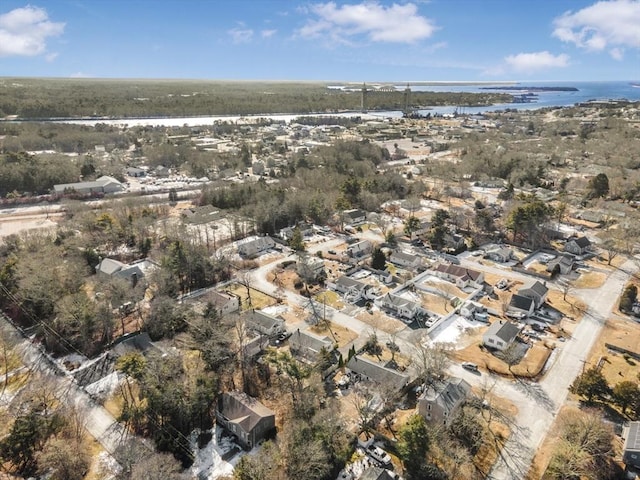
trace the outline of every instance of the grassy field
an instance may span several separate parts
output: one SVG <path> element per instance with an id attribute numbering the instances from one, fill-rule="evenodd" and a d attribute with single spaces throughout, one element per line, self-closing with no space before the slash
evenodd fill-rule
<path id="1" fill-rule="evenodd" d="M 327 291 L 321 292 L 314 297 L 316 301 L 322 304 L 325 304 L 329 306 L 339 310 L 345 307 L 339 294 L 335 292 L 330 290 L 325 290 Z"/>
<path id="2" fill-rule="evenodd" d="M 600 272 L 587 272 L 580 275 L 580 276 L 577 280 L 573 282 L 573 287 L 580 289 L 596 289 L 601 287 L 604 283 L 607 277 L 604 273 Z"/>
<path id="3" fill-rule="evenodd" d="M 261 309 L 276 303 L 276 299 L 273 297 L 250 287 L 248 295 L 247 290 L 243 285 L 237 284 L 231 284 L 228 289 L 233 294 L 237 295 L 240 299 L 241 310 L 247 310 L 251 308 L 256 309 Z M 251 298 L 251 302 L 249 304 L 249 294 Z"/>
<path id="4" fill-rule="evenodd" d="M 475 363 L 481 368 L 491 372 L 506 376 L 513 376 L 529 378 L 533 378 L 540 374 L 544 366 L 552 351 L 552 349 L 546 347 L 543 342 L 536 342 L 527 352 L 521 362 L 511 368 L 511 373 L 508 364 L 493 355 L 485 349 L 481 349 L 479 343 L 475 343 L 472 345 L 460 350 L 455 350 L 452 355 L 459 361 L 463 362 L 465 361 Z"/>
<path id="5" fill-rule="evenodd" d="M 348 344 L 357 338 L 357 334 L 354 332 L 346 328 L 331 322 L 329 322 L 329 329 L 326 323 L 319 324 L 310 328 L 310 331 L 314 334 L 320 336 L 328 336 L 332 341 L 337 342 L 339 348 Z"/>

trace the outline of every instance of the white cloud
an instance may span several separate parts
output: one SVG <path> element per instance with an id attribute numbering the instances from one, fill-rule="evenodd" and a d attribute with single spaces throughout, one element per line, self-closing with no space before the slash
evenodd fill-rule
<path id="1" fill-rule="evenodd" d="M 231 36 L 233 43 L 237 44 L 248 43 L 252 40 L 254 33 L 252 29 L 241 27 L 235 27 L 237 28 L 230 29 L 227 33 Z"/>
<path id="2" fill-rule="evenodd" d="M 274 29 L 271 29 L 267 30 L 262 30 L 261 32 L 261 36 L 264 38 L 269 38 L 276 34 L 277 32 L 278 31 Z"/>
<path id="3" fill-rule="evenodd" d="M 569 56 L 565 54 L 554 55 L 547 51 L 540 51 L 542 52 L 521 53 L 514 55 L 507 56 L 504 60 L 507 67 L 511 70 L 516 72 L 529 73 L 550 68 L 560 68 L 568 66 L 569 62 Z"/>
<path id="4" fill-rule="evenodd" d="M 47 38 L 61 35 L 64 30 L 64 23 L 50 21 L 47 12 L 42 8 L 25 6 L 0 15 L 0 57 L 17 56 L 32 56 L 44 54 L 47 49 Z"/>
<path id="5" fill-rule="evenodd" d="M 46 52 L 46 44 L 47 38 L 60 35 L 64 30 L 65 24 L 60 22 L 53 22 L 49 20 L 47 12 L 43 8 L 29 6 L 12 10 L 7 13 L 0 15 L 0 56 L 36 56 Z"/>
<path id="6" fill-rule="evenodd" d="M 603 0 L 575 12 L 568 11 L 554 20 L 554 28 L 553 35 L 563 41 L 587 50 L 600 52 L 608 49 L 611 56 L 616 59 L 621 59 L 624 47 L 631 48 L 640 48 L 640 0 Z"/>
<path id="7" fill-rule="evenodd" d="M 366 1 L 358 4 L 337 6 L 335 2 L 320 3 L 311 5 L 307 11 L 316 17 L 310 20 L 297 32 L 298 36 L 306 38 L 317 38 L 322 36 L 331 41 L 341 43 L 350 43 L 352 38 L 363 37 L 372 42 L 413 43 L 430 37 L 437 29 L 431 20 L 419 14 L 417 6 L 413 3 L 397 4 L 386 6 L 374 1 L 370 2 Z"/>

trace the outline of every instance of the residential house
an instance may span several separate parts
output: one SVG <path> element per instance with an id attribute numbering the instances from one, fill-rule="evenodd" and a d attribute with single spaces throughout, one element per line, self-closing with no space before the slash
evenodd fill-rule
<path id="1" fill-rule="evenodd" d="M 352 303 L 355 303 L 362 299 L 372 299 L 376 297 L 372 286 L 346 276 L 342 276 L 336 280 L 334 284 L 330 285 L 333 289 L 342 294 L 345 300 Z"/>
<path id="2" fill-rule="evenodd" d="M 468 300 L 460 307 L 460 315 L 480 321 L 488 323 L 488 317 L 487 308 L 483 304 L 469 300 Z"/>
<path id="3" fill-rule="evenodd" d="M 372 243 L 368 240 L 363 240 L 350 245 L 346 249 L 347 255 L 353 258 L 357 258 L 362 257 L 371 253 L 373 249 Z"/>
<path id="4" fill-rule="evenodd" d="M 624 438 L 623 451 L 622 459 L 626 466 L 640 470 L 640 421 L 634 421 L 628 423 L 623 429 L 622 437 Z"/>
<path id="5" fill-rule="evenodd" d="M 331 352 L 333 349 L 333 343 L 328 336 L 320 337 L 309 332 L 298 329 L 289 337 L 289 345 L 291 353 L 296 356 L 301 357 L 310 362 L 315 363 L 321 360 L 321 351 Z"/>
<path id="6" fill-rule="evenodd" d="M 246 326 L 250 329 L 262 335 L 273 337 L 285 331 L 285 322 L 281 319 L 268 314 L 259 310 L 250 310 L 245 317 Z"/>
<path id="7" fill-rule="evenodd" d="M 395 294 L 388 293 L 376 301 L 381 308 L 389 310 L 395 315 L 403 319 L 412 320 L 423 310 L 420 304 Z"/>
<path id="8" fill-rule="evenodd" d="M 249 258 L 254 257 L 266 251 L 275 247 L 275 242 L 270 236 L 253 236 L 239 240 L 236 244 L 238 252 L 241 256 Z"/>
<path id="9" fill-rule="evenodd" d="M 364 471 L 359 477 L 359 480 L 394 480 L 399 478 L 396 472 L 377 466 L 368 466 Z"/>
<path id="10" fill-rule="evenodd" d="M 236 295 L 232 293 L 213 290 L 209 292 L 208 291 L 207 300 L 216 310 L 220 315 L 226 315 L 238 311 L 240 307 L 240 298 Z"/>
<path id="11" fill-rule="evenodd" d="M 513 317 L 518 317 L 525 318 L 530 316 L 533 312 L 535 308 L 535 303 L 533 299 L 529 297 L 524 296 L 517 294 L 513 294 L 510 300 L 507 314 L 511 313 Z"/>
<path id="12" fill-rule="evenodd" d="M 96 273 L 100 276 L 106 278 L 119 278 L 129 281 L 135 287 L 138 281 L 151 271 L 157 268 L 157 264 L 147 259 L 140 260 L 129 264 L 124 263 L 114 259 L 104 258 L 100 262 L 96 267 Z"/>
<path id="13" fill-rule="evenodd" d="M 418 400 L 418 412 L 429 422 L 435 425 L 448 425 L 468 396 L 471 390 L 470 384 L 461 378 L 452 377 L 445 380 L 439 381 L 426 387 L 424 391 Z"/>
<path id="14" fill-rule="evenodd" d="M 216 412 L 216 419 L 218 424 L 236 436 L 239 443 L 246 449 L 251 449 L 262 440 L 275 434 L 275 413 L 254 398 L 240 392 L 225 392 L 219 397 Z"/>
<path id="15" fill-rule="evenodd" d="M 502 351 L 508 348 L 520 333 L 522 327 L 507 321 L 500 320 L 493 322 L 483 336 L 483 345 L 498 350 Z"/>
<path id="16" fill-rule="evenodd" d="M 347 363 L 346 368 L 353 373 L 359 375 L 362 380 L 370 381 L 386 388 L 390 388 L 394 392 L 399 392 L 409 385 L 410 381 L 409 376 L 403 373 L 372 361 L 360 356 L 354 355 Z"/>
<path id="17" fill-rule="evenodd" d="M 343 217 L 346 224 L 354 226 L 364 223 L 366 219 L 366 213 L 359 209 L 352 209 L 343 211 Z"/>
<path id="18" fill-rule="evenodd" d="M 417 269 L 423 265 L 423 257 L 414 254 L 408 253 L 398 250 L 393 250 L 389 258 L 389 261 L 394 264 L 405 268 L 412 269 Z"/>
<path id="19" fill-rule="evenodd" d="M 165 178 L 170 176 L 171 172 L 171 169 L 166 167 L 162 165 L 158 165 L 153 171 L 154 176 L 159 177 Z"/>
<path id="20" fill-rule="evenodd" d="M 511 260 L 513 256 L 513 252 L 511 248 L 503 246 L 495 246 L 494 248 L 488 249 L 484 255 L 484 258 L 500 263 L 505 263 Z"/>
<path id="21" fill-rule="evenodd" d="M 417 237 L 421 237 L 431 232 L 431 222 L 427 220 L 420 220 L 419 226 L 418 227 L 413 233 L 413 235 Z"/>
<path id="22" fill-rule="evenodd" d="M 452 250 L 458 250 L 464 247 L 465 243 L 464 237 L 458 234 L 452 234 L 446 233 L 444 237 L 445 246 Z"/>
<path id="23" fill-rule="evenodd" d="M 535 309 L 539 308 L 545 303 L 549 290 L 546 285 L 541 282 L 536 280 L 528 283 L 519 289 L 518 294 L 522 296 L 528 297 L 533 299 L 535 303 Z"/>
<path id="24" fill-rule="evenodd" d="M 469 287 L 476 288 L 480 287 L 484 281 L 484 274 L 481 272 L 460 266 L 459 265 L 447 264 L 442 263 L 436 266 L 434 270 L 435 275 L 454 283 L 461 289 Z"/>
<path id="25" fill-rule="evenodd" d="M 583 255 L 588 252 L 592 245 L 590 240 L 587 237 L 584 236 L 580 237 L 576 237 L 568 239 L 564 246 L 564 251 L 571 253 L 575 255 Z"/>
<path id="26" fill-rule="evenodd" d="M 107 194 L 120 192 L 124 191 L 125 188 L 121 182 L 110 176 L 102 176 L 94 181 L 80 182 L 54 185 L 53 191 L 57 194 L 74 193 L 89 194 L 96 193 Z"/>
<path id="27" fill-rule="evenodd" d="M 306 281 L 313 281 L 326 278 L 325 265 L 323 259 L 316 256 L 310 256 L 308 255 L 304 256 L 298 255 L 296 266 L 297 272 L 300 277 Z"/>
<path id="28" fill-rule="evenodd" d="M 574 261 L 571 255 L 559 255 L 552 260 L 548 262 L 547 266 L 546 271 L 552 274 L 557 274 L 559 273 L 564 275 L 569 274 L 572 270 L 574 265 Z"/>
<path id="29" fill-rule="evenodd" d="M 299 227 L 300 232 L 303 237 L 308 237 L 312 236 L 314 232 L 313 229 L 313 225 L 308 223 L 302 223 L 302 222 L 295 226 L 286 227 L 280 230 L 278 234 L 280 238 L 286 241 L 290 241 L 293 236 L 294 230 Z"/>

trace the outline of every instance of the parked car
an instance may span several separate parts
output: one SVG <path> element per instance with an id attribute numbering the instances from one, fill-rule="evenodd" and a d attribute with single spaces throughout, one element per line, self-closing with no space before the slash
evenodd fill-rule
<path id="1" fill-rule="evenodd" d="M 474 372 L 478 372 L 478 367 L 475 363 L 467 362 L 463 362 L 462 365 L 462 367 L 466 369 Z"/>
<path id="2" fill-rule="evenodd" d="M 388 465 L 392 462 L 389 454 L 380 448 L 374 445 L 370 445 L 367 449 L 367 453 L 375 460 L 379 462 L 384 465 Z"/>

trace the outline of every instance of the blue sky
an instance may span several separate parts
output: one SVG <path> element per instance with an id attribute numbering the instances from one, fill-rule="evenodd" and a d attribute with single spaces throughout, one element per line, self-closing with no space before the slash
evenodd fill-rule
<path id="1" fill-rule="evenodd" d="M 0 76 L 229 79 L 373 81 L 612 80 L 640 80 L 640 0 L 376 0 L 369 1 L 225 0 L 35 0 L 31 2 L 2 0 L 0 4 Z"/>

